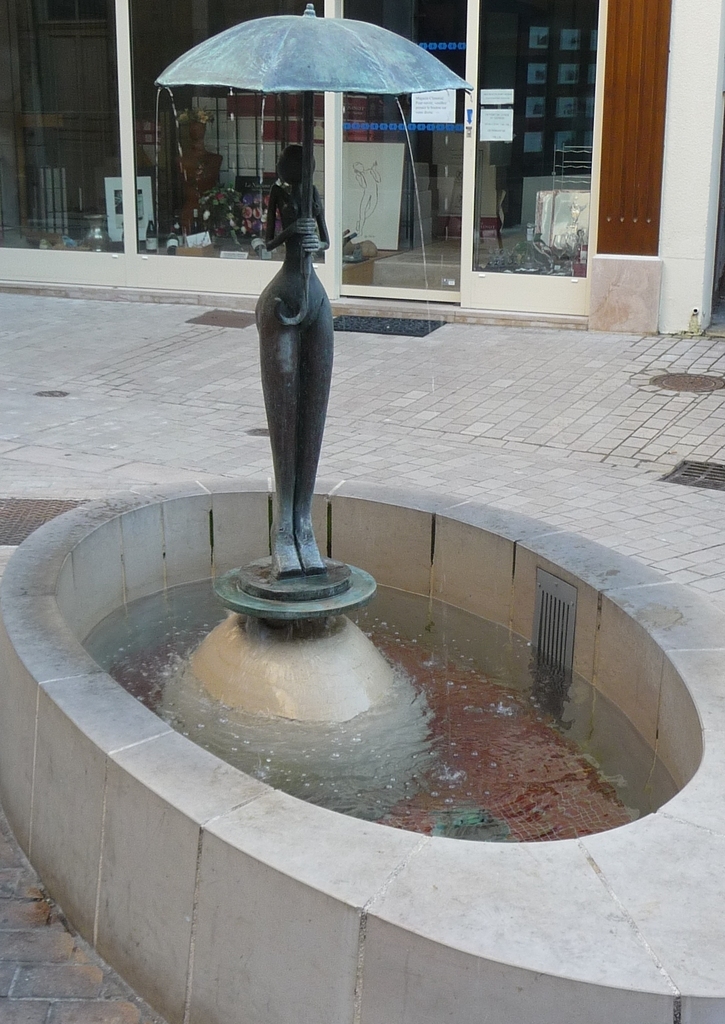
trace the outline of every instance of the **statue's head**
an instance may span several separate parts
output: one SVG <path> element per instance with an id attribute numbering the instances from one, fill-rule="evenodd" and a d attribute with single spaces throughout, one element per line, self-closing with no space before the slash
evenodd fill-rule
<path id="1" fill-rule="evenodd" d="M 297 144 L 290 144 L 281 153 L 277 163 L 277 173 L 280 180 L 290 185 L 296 185 L 300 184 L 302 179 L 303 151 L 302 146 Z"/>

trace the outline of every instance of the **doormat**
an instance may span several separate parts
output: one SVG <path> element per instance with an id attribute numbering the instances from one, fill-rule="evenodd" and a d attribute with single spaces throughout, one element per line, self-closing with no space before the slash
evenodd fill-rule
<path id="1" fill-rule="evenodd" d="M 440 320 L 425 320 L 405 318 L 369 317 L 342 315 L 334 318 L 334 330 L 340 332 L 348 332 L 367 333 L 415 337 L 425 337 L 442 326 L 447 322 Z"/>
<path id="2" fill-rule="evenodd" d="M 725 465 L 711 462 L 703 462 L 688 460 L 683 460 L 668 474 L 662 478 L 663 481 L 681 484 L 686 486 L 690 486 L 720 490 L 725 490 Z"/>
<path id="3" fill-rule="evenodd" d="M 255 323 L 255 313 L 215 309 L 204 313 L 187 321 L 189 323 L 210 326 L 241 329 L 248 327 Z"/>
<path id="4" fill-rule="evenodd" d="M 83 501 L 64 500 L 4 498 L 0 500 L 0 546 L 17 546 L 37 528 L 59 515 L 78 507 Z"/>

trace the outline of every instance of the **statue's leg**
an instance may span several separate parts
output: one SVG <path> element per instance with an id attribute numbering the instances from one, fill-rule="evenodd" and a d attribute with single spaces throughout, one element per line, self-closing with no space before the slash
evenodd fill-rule
<path id="1" fill-rule="evenodd" d="M 313 533 L 311 509 L 315 483 L 321 448 L 331 380 L 334 340 L 332 314 L 326 295 L 320 305 L 317 319 L 304 330 L 301 339 L 299 373 L 300 410 L 297 443 L 297 471 L 294 501 L 294 529 L 297 548 L 302 566 L 306 574 L 322 573 L 326 570 Z"/>
<path id="2" fill-rule="evenodd" d="M 303 571 L 295 543 L 294 530 L 294 505 L 296 468 L 300 335 L 299 328 L 281 325 L 271 310 L 258 318 L 262 384 L 271 444 L 276 486 L 274 519 L 271 540 L 273 573 L 279 578 L 302 575 Z"/>

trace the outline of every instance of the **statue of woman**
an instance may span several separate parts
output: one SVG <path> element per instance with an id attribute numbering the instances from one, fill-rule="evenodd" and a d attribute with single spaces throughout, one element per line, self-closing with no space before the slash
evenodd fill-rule
<path id="1" fill-rule="evenodd" d="M 302 146 L 290 145 L 281 153 L 277 166 L 278 181 L 272 187 L 266 223 L 266 245 L 270 251 L 285 243 L 285 259 L 279 272 L 263 291 L 255 308 L 259 335 L 262 381 L 276 481 L 276 501 L 272 537 L 272 571 L 277 578 L 326 573 L 326 568 L 315 541 L 312 523 L 311 508 L 329 394 L 333 357 L 333 323 L 330 302 L 312 266 L 313 253 L 330 245 L 320 194 L 313 188 L 312 218 L 301 217 Z M 276 238 L 274 231 L 278 213 L 283 226 Z"/>

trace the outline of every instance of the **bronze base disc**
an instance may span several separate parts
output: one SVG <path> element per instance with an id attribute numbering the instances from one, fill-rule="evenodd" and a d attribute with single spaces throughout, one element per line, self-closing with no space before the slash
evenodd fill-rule
<path id="1" fill-rule="evenodd" d="M 339 595 L 349 589 L 351 584 L 351 571 L 349 565 L 330 559 L 323 559 L 327 572 L 306 576 L 297 576 L 278 579 L 273 575 L 271 557 L 252 562 L 237 571 L 238 588 L 246 594 L 263 599 L 289 602 L 322 600 Z"/>

